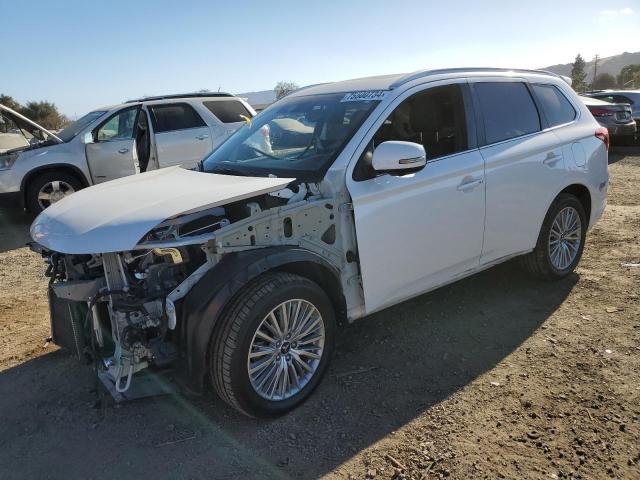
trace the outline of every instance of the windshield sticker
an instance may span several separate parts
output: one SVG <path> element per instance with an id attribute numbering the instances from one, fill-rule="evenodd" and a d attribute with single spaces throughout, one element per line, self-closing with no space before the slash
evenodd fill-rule
<path id="1" fill-rule="evenodd" d="M 376 101 L 383 100 L 386 96 L 388 92 L 387 90 L 374 90 L 370 91 L 361 91 L 348 93 L 342 98 L 341 102 L 349 102 L 372 101 Z"/>

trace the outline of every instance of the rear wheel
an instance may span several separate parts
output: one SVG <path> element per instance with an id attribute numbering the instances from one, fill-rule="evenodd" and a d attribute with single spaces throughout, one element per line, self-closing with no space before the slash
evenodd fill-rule
<path id="1" fill-rule="evenodd" d="M 541 278 L 553 280 L 562 278 L 573 272 L 581 257 L 586 236 L 587 221 L 585 212 L 581 203 L 575 196 L 568 194 L 561 194 L 555 200 L 547 213 L 540 232 L 536 246 L 532 252 L 522 257 L 522 263 L 526 270 Z"/>
<path id="2" fill-rule="evenodd" d="M 74 175 L 65 172 L 49 171 L 36 176 L 27 186 L 25 199 L 27 208 L 31 213 L 38 213 L 53 204 L 77 191 L 83 187 L 82 182 Z"/>
<path id="3" fill-rule="evenodd" d="M 219 396 L 233 407 L 250 416 L 265 417 L 282 415 L 303 402 L 318 384 L 326 369 L 332 353 L 335 324 L 335 316 L 332 304 L 325 292 L 315 283 L 301 276 L 278 272 L 263 275 L 243 289 L 232 301 L 219 321 L 211 343 L 209 364 L 211 381 Z"/>

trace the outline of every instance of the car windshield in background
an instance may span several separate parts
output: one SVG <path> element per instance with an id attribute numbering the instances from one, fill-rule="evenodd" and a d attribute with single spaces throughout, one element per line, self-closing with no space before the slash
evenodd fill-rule
<path id="1" fill-rule="evenodd" d="M 271 174 L 281 177 L 295 177 L 302 180 L 313 181 L 319 180 L 341 150 L 379 101 L 341 93 L 294 97 L 281 100 L 246 124 L 203 161 L 203 171 L 211 173 L 222 173 L 236 175 L 267 176 Z"/>
<path id="2" fill-rule="evenodd" d="M 69 125 L 58 133 L 57 135 L 62 141 L 67 142 L 71 140 L 83 130 L 92 123 L 96 120 L 104 115 L 107 111 L 94 111 L 85 115 Z"/>

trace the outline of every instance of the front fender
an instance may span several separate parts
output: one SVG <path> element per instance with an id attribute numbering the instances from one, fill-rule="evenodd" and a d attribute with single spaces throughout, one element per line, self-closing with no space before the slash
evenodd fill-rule
<path id="1" fill-rule="evenodd" d="M 207 358 L 210 340 L 217 322 L 225 306 L 234 295 L 251 280 L 268 271 L 276 270 L 290 264 L 303 262 L 316 264 L 334 273 L 338 282 L 340 277 L 338 270 L 316 253 L 297 247 L 267 247 L 228 254 L 197 283 L 186 296 L 182 304 L 180 328 L 181 346 L 186 355 L 186 367 L 190 386 L 198 392 L 202 391 L 204 377 L 207 370 Z"/>

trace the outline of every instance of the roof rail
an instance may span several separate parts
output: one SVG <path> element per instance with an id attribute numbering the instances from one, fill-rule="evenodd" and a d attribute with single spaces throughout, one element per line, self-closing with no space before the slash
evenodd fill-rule
<path id="1" fill-rule="evenodd" d="M 477 72 L 501 72 L 534 73 L 552 75 L 556 77 L 562 78 L 561 76 L 553 72 L 542 70 L 520 69 L 485 67 L 474 67 L 466 68 L 460 67 L 462 68 L 437 69 L 431 70 L 425 70 L 413 72 L 406 75 L 392 83 L 389 88 L 393 89 L 411 81 L 432 75 L 452 73 Z"/>
<path id="2" fill-rule="evenodd" d="M 234 95 L 224 92 L 197 92 L 193 93 L 175 94 L 152 96 L 147 96 L 136 99 L 127 100 L 125 103 L 134 103 L 138 102 L 159 100 L 168 99 L 190 98 L 205 97 L 233 97 Z"/>

